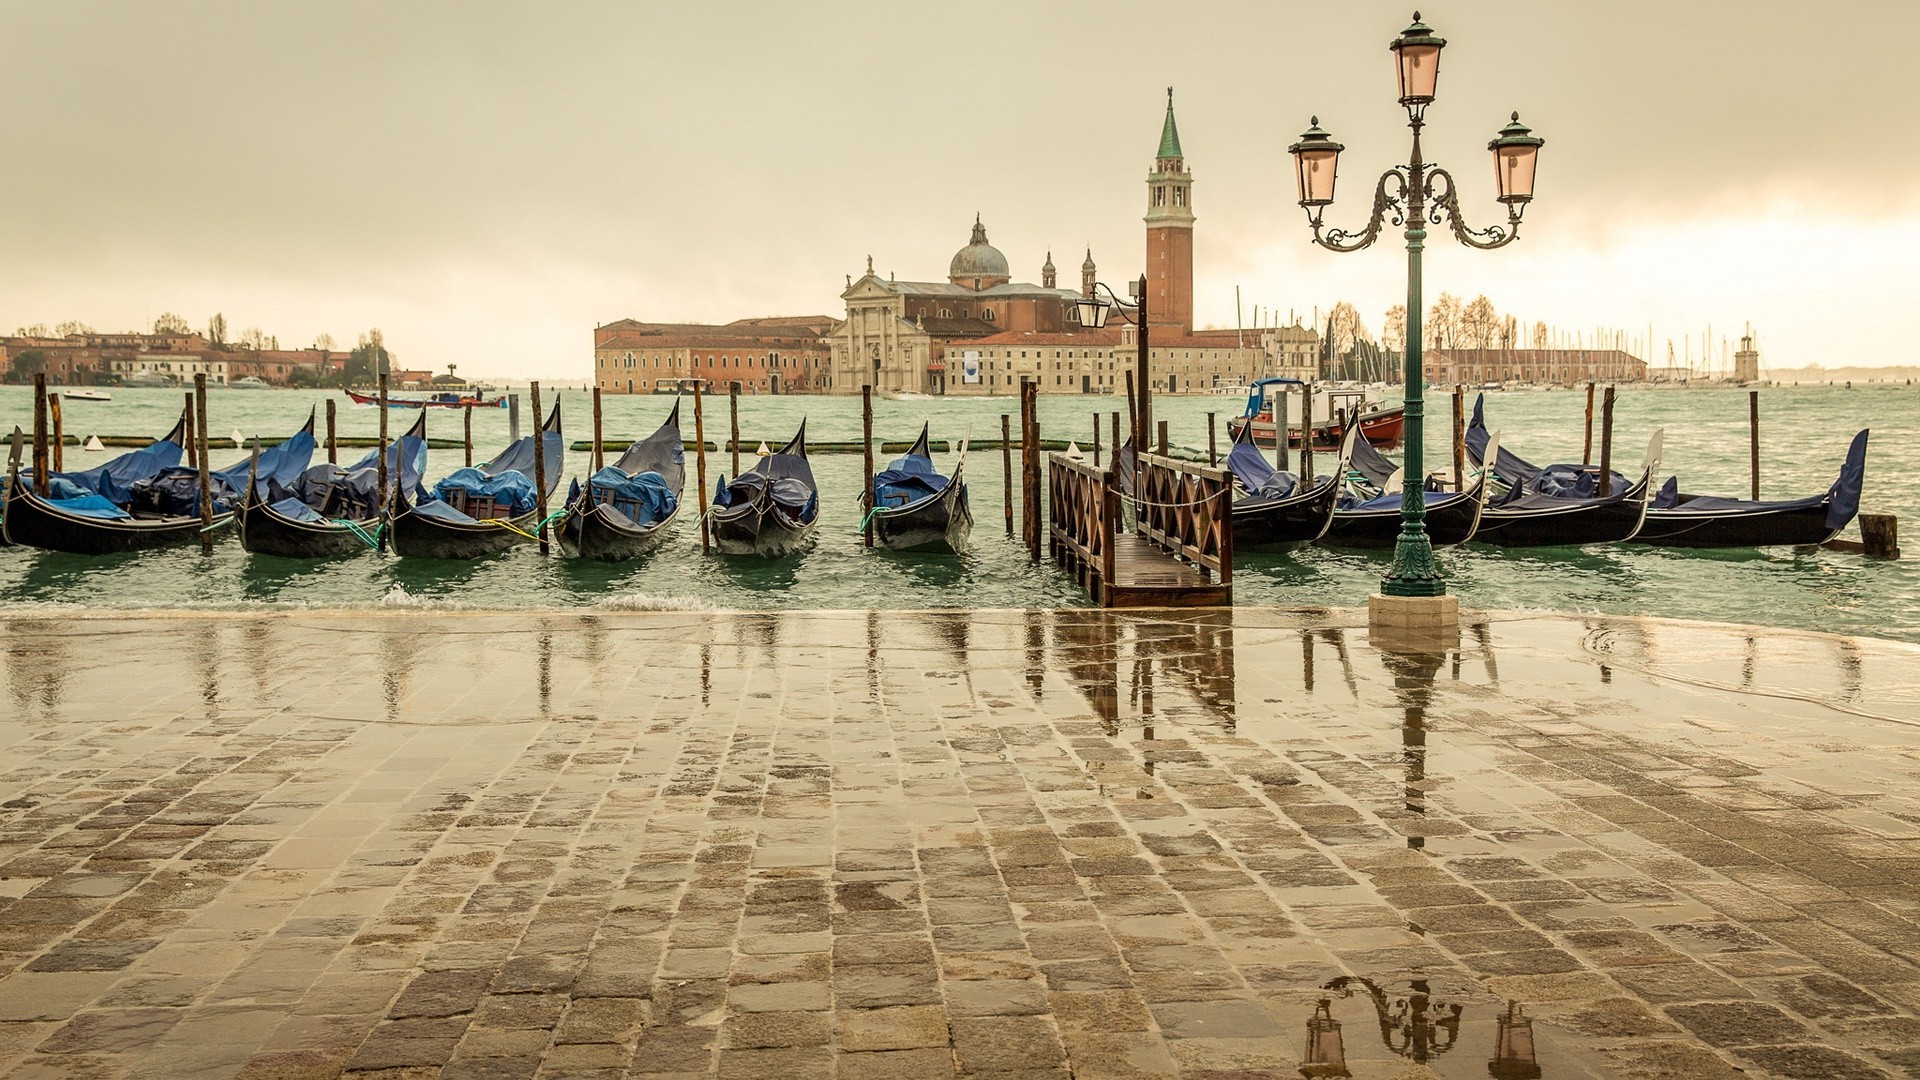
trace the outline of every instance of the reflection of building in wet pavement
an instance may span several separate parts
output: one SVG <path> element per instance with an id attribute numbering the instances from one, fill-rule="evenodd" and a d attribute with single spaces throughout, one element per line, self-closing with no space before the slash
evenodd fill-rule
<path id="1" fill-rule="evenodd" d="M 1545 618 L 1471 625 L 1437 651 L 1396 651 L 1339 622 L 1244 608 L 1233 612 L 325 613 L 11 620 L 0 677 L 0 1073 L 208 1074 L 717 1072 L 724 1075 L 1215 1074 L 1526 1077 L 1896 1075 L 1920 1027 L 1919 825 L 1913 763 L 1920 750 L 1920 656 L 1904 646 L 1681 624 Z"/>

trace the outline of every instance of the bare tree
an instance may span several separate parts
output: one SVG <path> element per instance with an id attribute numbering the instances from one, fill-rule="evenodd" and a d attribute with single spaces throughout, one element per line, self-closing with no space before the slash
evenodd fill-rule
<path id="1" fill-rule="evenodd" d="M 1549 348 L 1550 332 L 1548 325 L 1543 321 L 1537 321 L 1532 327 L 1532 347 L 1537 350 L 1543 350 Z"/>
<path id="2" fill-rule="evenodd" d="M 1390 349 L 1404 349 L 1407 330 L 1407 310 L 1404 304 L 1391 306 L 1384 315 L 1382 345 Z"/>
<path id="3" fill-rule="evenodd" d="M 93 333 L 93 328 L 80 320 L 68 320 L 57 324 L 53 330 L 55 336 L 64 337 L 74 335 L 83 335 Z"/>
<path id="4" fill-rule="evenodd" d="M 225 345 L 228 327 L 223 314 L 216 312 L 209 320 L 206 335 L 210 343 L 216 346 Z"/>
<path id="5" fill-rule="evenodd" d="M 331 334 L 323 332 L 315 337 L 313 343 L 313 348 L 328 352 L 332 351 L 335 345 L 335 341 Z"/>
<path id="6" fill-rule="evenodd" d="M 1364 325 L 1357 310 L 1351 303 L 1342 300 L 1334 306 L 1329 315 L 1330 332 L 1334 349 L 1337 355 L 1345 355 L 1351 352 L 1359 342 L 1371 340 L 1371 336 Z"/>
<path id="7" fill-rule="evenodd" d="M 1443 292 L 1430 308 L 1427 318 L 1427 331 L 1429 339 L 1435 347 L 1451 348 L 1463 337 L 1461 323 L 1463 307 L 1459 298 L 1450 293 Z"/>
<path id="8" fill-rule="evenodd" d="M 1518 322 L 1516 317 L 1510 314 L 1501 319 L 1498 336 L 1500 348 L 1507 351 L 1513 350 L 1518 344 L 1520 331 Z"/>
<path id="9" fill-rule="evenodd" d="M 266 334 L 258 327 L 249 327 L 241 332 L 236 343 L 242 348 L 257 351 L 266 346 Z"/>
<path id="10" fill-rule="evenodd" d="M 165 312 L 154 320 L 152 333 L 157 334 L 188 334 L 192 332 L 189 324 L 181 315 L 171 312 Z"/>
<path id="11" fill-rule="evenodd" d="M 51 336 L 49 331 L 45 324 L 36 323 L 18 328 L 15 332 L 15 336 L 22 337 L 38 337 L 42 338 Z"/>
<path id="12" fill-rule="evenodd" d="M 1479 295 L 1461 310 L 1458 321 L 1460 336 L 1464 343 L 1476 349 L 1488 349 L 1494 345 L 1498 337 L 1499 318 L 1495 308 L 1485 295 Z"/>

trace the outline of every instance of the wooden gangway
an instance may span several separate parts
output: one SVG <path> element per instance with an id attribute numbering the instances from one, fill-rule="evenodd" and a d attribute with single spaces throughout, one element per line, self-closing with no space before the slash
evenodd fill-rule
<path id="1" fill-rule="evenodd" d="M 1155 454 L 1138 455 L 1136 494 L 1122 493 L 1112 468 L 1101 468 L 1056 452 L 1049 458 L 1049 549 L 1056 560 L 1102 607 L 1210 606 L 1232 603 L 1232 482 L 1226 471 Z M 1128 528 L 1124 511 L 1131 505 L 1134 527 Z"/>

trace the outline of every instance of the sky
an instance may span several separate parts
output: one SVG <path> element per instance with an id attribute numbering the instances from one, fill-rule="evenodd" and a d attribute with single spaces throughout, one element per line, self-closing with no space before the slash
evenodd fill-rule
<path id="1" fill-rule="evenodd" d="M 1087 247 L 1116 289 L 1143 269 L 1145 185 L 1170 85 L 1194 187 L 1196 321 L 1205 326 L 1251 322 L 1255 307 L 1307 319 L 1346 299 L 1377 334 L 1386 307 L 1405 299 L 1405 262 L 1397 236 L 1346 256 L 1312 246 L 1285 152 L 1313 115 L 1347 147 L 1329 225 L 1362 225 L 1375 176 L 1408 153 L 1387 44 L 1408 21 L 1408 6 L 1379 3 L 786 3 L 210 2 L 130 3 L 12 0 L 0 7 L 0 128 L 9 134 L 0 186 L 0 330 L 77 318 L 101 330 L 140 327 L 171 310 L 199 328 L 218 310 L 235 333 L 256 325 L 290 348 L 326 332 L 343 344 L 378 326 L 401 364 L 504 377 L 587 378 L 595 325 L 619 319 L 720 322 L 753 315 L 843 314 L 840 292 L 867 261 L 904 279 L 939 280 L 979 214 L 1019 280 L 1035 281 L 1048 250 L 1072 285 Z M 1894 2 L 1454 2 L 1425 7 L 1424 19 L 1449 41 L 1425 139 L 1428 157 L 1454 172 L 1472 225 L 1500 220 L 1486 144 L 1514 109 L 1544 139 L 1536 197 L 1515 245 L 1473 252 L 1437 231 L 1426 259 L 1426 294 L 1487 295 L 1502 312 L 1588 334 L 1603 324 L 1693 352 L 1751 322 L 1768 366 L 1912 363 L 1895 332 L 1920 260 L 1920 141 L 1897 133 L 1910 5 Z"/>

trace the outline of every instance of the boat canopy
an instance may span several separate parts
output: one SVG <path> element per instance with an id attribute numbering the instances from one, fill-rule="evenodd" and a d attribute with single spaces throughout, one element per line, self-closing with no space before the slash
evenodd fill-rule
<path id="1" fill-rule="evenodd" d="M 872 478 L 873 505 L 886 509 L 899 508 L 938 494 L 946 489 L 949 479 L 938 472 L 930 456 L 929 443 L 930 425 L 923 425 L 923 429 L 915 443 L 904 456 L 896 459 Z"/>
<path id="2" fill-rule="evenodd" d="M 256 467 L 251 453 L 232 466 L 209 473 L 214 512 L 223 513 L 231 510 L 253 473 L 257 491 L 268 492 L 276 485 L 284 489 L 296 483 L 307 469 L 316 447 L 311 416 L 306 425 L 280 444 L 261 450 Z M 199 476 L 198 469 L 174 465 L 132 485 L 130 507 L 149 514 L 171 517 L 191 516 L 199 511 Z"/>
<path id="3" fill-rule="evenodd" d="M 132 502 L 134 485 L 178 464 L 183 457 L 186 419 L 184 415 L 169 434 L 143 448 L 126 453 L 90 470 L 49 473 L 49 492 L 55 499 L 77 499 L 89 494 L 100 496 L 115 507 L 124 507 Z M 21 469 L 24 483 L 32 476 L 32 469 Z"/>
<path id="4" fill-rule="evenodd" d="M 1268 499 L 1286 498 L 1294 493 L 1298 486 L 1298 478 L 1294 473 L 1275 470 L 1252 440 L 1249 426 L 1244 426 L 1235 441 L 1226 461 L 1228 469 L 1253 498 Z"/>
<path id="5" fill-rule="evenodd" d="M 1247 419 L 1251 419 L 1263 411 L 1266 395 L 1266 388 L 1273 385 L 1303 386 L 1308 385 L 1301 380 L 1285 377 L 1266 377 L 1256 381 L 1251 385 L 1247 404 L 1242 416 Z"/>

